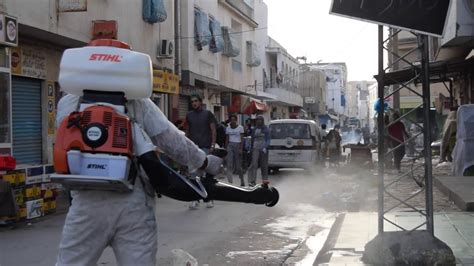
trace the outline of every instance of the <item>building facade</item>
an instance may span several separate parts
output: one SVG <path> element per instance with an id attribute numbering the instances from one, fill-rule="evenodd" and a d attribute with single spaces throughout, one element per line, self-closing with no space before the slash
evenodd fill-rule
<path id="1" fill-rule="evenodd" d="M 326 99 L 327 111 L 343 117 L 346 112 L 346 99 L 347 77 L 347 68 L 345 63 L 318 63 L 314 64 L 310 64 L 310 68 L 318 70 L 325 72 L 327 84 Z"/>
<path id="2" fill-rule="evenodd" d="M 297 59 L 289 54 L 283 46 L 269 36 L 265 45 L 266 53 L 264 61 L 265 68 L 262 70 L 263 78 L 263 91 L 273 96 L 273 98 L 266 100 L 270 108 L 270 118 L 273 119 L 296 118 L 301 116 L 301 107 L 303 107 L 303 100 L 301 96 L 301 91 L 299 87 L 300 77 L 300 65 Z"/>
<path id="3" fill-rule="evenodd" d="M 369 87 L 375 83 L 374 81 L 350 81 L 347 85 L 347 109 L 346 107 L 347 113 L 345 114 L 349 117 L 355 117 L 360 121 L 360 125 L 364 126 L 369 123 L 370 118 L 369 113 L 370 104 L 369 95 Z"/>
<path id="4" fill-rule="evenodd" d="M 128 1 L 88 1 L 87 6 L 81 6 L 78 0 L 79 6 L 74 10 L 68 10 L 57 1 L 27 1 L 5 0 L 0 2 L 3 14 L 17 18 L 18 45 L 14 47 L 0 46 L 3 56 L 4 68 L 2 102 L 2 107 L 6 109 L 0 113 L 2 130 L 0 134 L 0 154 L 10 154 L 16 158 L 19 165 L 47 165 L 52 163 L 52 150 L 55 134 L 54 114 L 56 105 L 61 95 L 57 79 L 62 52 L 68 48 L 85 46 L 92 39 L 110 36 L 130 44 L 134 50 L 149 54 L 156 69 L 173 69 L 173 60 L 160 58 L 156 52 L 161 39 L 173 39 L 173 14 L 174 4 L 173 0 L 165 0 L 161 11 L 163 23 L 149 23 L 143 19 L 142 6 Z M 167 102 L 163 96 L 158 103 L 166 113 L 167 109 L 162 106 Z"/>
<path id="5" fill-rule="evenodd" d="M 304 108 L 308 113 L 308 118 L 314 119 L 322 115 L 326 114 L 326 85 L 327 87 L 326 75 L 322 71 L 309 68 L 308 66 L 302 65 L 300 72 L 300 80 L 299 85 L 300 89 L 304 102 L 303 104 Z"/>

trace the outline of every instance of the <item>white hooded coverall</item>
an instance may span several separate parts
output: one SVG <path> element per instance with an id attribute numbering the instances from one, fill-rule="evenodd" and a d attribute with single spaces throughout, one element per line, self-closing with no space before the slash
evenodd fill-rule
<path id="1" fill-rule="evenodd" d="M 132 193 L 125 193 L 106 191 L 72 191 L 72 203 L 66 218 L 61 239 L 57 261 L 57 265 L 96 265 L 104 249 L 108 246 L 112 247 L 119 265 L 156 265 L 157 237 L 157 232 L 154 209 L 154 198 L 145 193 L 144 186 L 151 191 L 149 182 L 144 178 L 146 184 L 142 184 L 138 176 Z M 142 127 L 157 147 L 179 163 L 187 166 L 191 169 L 196 169 L 202 166 L 206 158 L 206 154 L 180 132 L 164 115 L 150 99 L 130 100 L 127 105 L 128 110 L 133 111 L 135 121 Z M 57 125 L 72 112 L 77 110 L 79 105 L 79 96 L 66 95 L 58 103 Z"/>

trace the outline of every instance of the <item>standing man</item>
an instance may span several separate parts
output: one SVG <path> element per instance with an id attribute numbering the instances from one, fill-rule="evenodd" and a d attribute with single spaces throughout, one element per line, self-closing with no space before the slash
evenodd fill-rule
<path id="1" fill-rule="evenodd" d="M 242 126 L 237 124 L 237 115 L 230 115 L 230 123 L 226 130 L 226 146 L 228 154 L 227 155 L 227 166 L 227 176 L 229 183 L 233 183 L 233 178 L 232 176 L 234 171 L 237 171 L 241 182 L 241 186 L 245 186 L 245 183 L 243 177 L 241 158 L 243 150 L 243 138 L 244 130 Z"/>
<path id="2" fill-rule="evenodd" d="M 370 142 L 370 129 L 368 124 L 366 124 L 362 129 L 362 133 L 365 146 L 366 144 L 367 146 Z"/>
<path id="3" fill-rule="evenodd" d="M 327 128 L 326 124 L 322 124 L 321 127 L 319 139 L 320 139 L 320 155 L 319 153 L 320 158 L 320 162 L 324 167 L 325 165 L 326 158 L 327 140 Z"/>
<path id="4" fill-rule="evenodd" d="M 333 129 L 328 132 L 327 139 L 328 142 L 327 147 L 327 153 L 329 158 L 330 166 L 338 166 L 339 164 L 341 153 L 341 144 L 342 138 L 339 132 L 340 129 L 340 125 L 336 124 Z"/>
<path id="5" fill-rule="evenodd" d="M 202 108 L 202 98 L 198 95 L 193 95 L 191 98 L 191 105 L 193 110 L 187 113 L 186 120 L 188 125 L 186 133 L 187 137 L 197 145 L 201 149 L 207 154 L 211 153 L 215 147 L 216 141 L 216 128 L 217 124 L 215 116 L 211 112 Z M 197 208 L 199 205 L 198 201 L 191 203 L 190 208 L 193 209 Z M 206 203 L 208 208 L 212 208 L 214 205 L 213 200 Z"/>
<path id="6" fill-rule="evenodd" d="M 257 170 L 260 164 L 262 177 L 262 181 L 268 180 L 268 147 L 270 143 L 270 133 L 268 127 L 264 123 L 264 117 L 259 115 L 256 119 L 256 123 L 255 127 L 252 132 L 252 159 L 249 171 L 248 177 L 248 181 L 250 186 L 255 186 L 256 182 Z"/>
<path id="7" fill-rule="evenodd" d="M 408 134 L 404 125 L 401 121 L 398 121 L 389 126 L 388 131 L 392 143 L 391 148 L 395 149 L 393 153 L 394 159 L 394 165 L 399 174 L 401 172 L 401 161 L 405 154 L 405 147 L 404 143 L 405 137 L 409 139 L 409 134 Z M 398 120 L 400 116 L 398 113 L 394 113 L 392 122 Z"/>

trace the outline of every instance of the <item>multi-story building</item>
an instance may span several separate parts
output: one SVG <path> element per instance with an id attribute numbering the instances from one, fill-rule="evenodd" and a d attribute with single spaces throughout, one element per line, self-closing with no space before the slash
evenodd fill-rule
<path id="1" fill-rule="evenodd" d="M 371 133 L 376 127 L 377 122 L 375 121 L 376 116 L 376 111 L 374 106 L 377 100 L 378 96 L 378 83 L 374 83 L 368 87 L 368 91 L 369 95 L 368 97 L 369 115 L 368 113 L 369 119 L 368 123 Z"/>
<path id="2" fill-rule="evenodd" d="M 350 81 L 347 85 L 347 102 L 346 100 L 347 108 L 346 107 L 347 113 L 345 114 L 349 117 L 356 117 L 360 122 L 360 126 L 365 126 L 369 121 L 369 87 L 375 83 L 372 81 Z"/>
<path id="3" fill-rule="evenodd" d="M 301 92 L 299 87 L 300 75 L 300 66 L 298 60 L 289 54 L 286 49 L 272 38 L 268 37 L 268 40 L 265 47 L 266 47 L 265 67 L 263 70 L 263 88 L 264 92 L 274 95 L 274 99 L 267 100 L 270 106 L 271 111 L 270 115 L 272 119 L 295 118 L 299 116 L 303 105 L 303 100 L 301 96 Z"/>
<path id="4" fill-rule="evenodd" d="M 305 65 L 301 65 L 299 86 L 304 102 L 303 104 L 304 108 L 308 113 L 308 118 L 314 119 L 322 115 L 326 114 L 326 75 L 321 71 L 312 69 Z"/>
<path id="5" fill-rule="evenodd" d="M 327 85 L 326 98 L 326 102 L 328 111 L 337 115 L 344 115 L 346 111 L 346 99 L 347 75 L 347 68 L 345 63 L 318 63 L 314 64 L 308 64 L 313 69 L 319 70 L 324 72 L 326 76 Z"/>
<path id="6" fill-rule="evenodd" d="M 265 46 L 267 39 L 267 26 L 268 12 L 266 4 L 261 0 L 191 0 L 179 2 L 180 15 L 180 41 L 178 45 L 180 49 L 180 64 L 182 76 L 181 88 L 177 108 L 173 112 L 173 118 L 184 118 L 189 108 L 189 96 L 199 94 L 203 99 L 207 109 L 213 112 L 219 120 L 225 119 L 229 113 L 234 113 L 243 111 L 238 105 L 244 101 L 248 102 L 258 101 L 261 108 L 263 99 L 273 99 L 274 97 L 264 91 Z"/>
<path id="7" fill-rule="evenodd" d="M 55 105 L 60 97 L 58 79 L 59 64 L 62 53 L 66 48 L 83 46 L 95 38 L 115 38 L 128 43 L 137 51 L 150 54 L 155 69 L 174 69 L 174 60 L 159 56 L 157 49 L 161 40 L 165 39 L 170 40 L 174 38 L 174 0 L 167 0 L 152 14 L 144 14 L 141 6 L 132 1 L 32 1 L 2 0 L 0 5 L 3 17 L 8 16 L 9 21 L 16 19 L 17 24 L 9 22 L 11 34 L 18 33 L 17 46 L 12 47 L 2 42 L 0 46 L 1 63 L 0 72 L 1 77 L 0 104 L 0 154 L 12 154 L 20 165 L 44 165 L 52 162 L 52 150 L 55 133 Z M 167 100 L 164 96 L 155 99 L 165 112 Z M 40 166 L 35 173 L 44 173 Z"/>
<path id="8" fill-rule="evenodd" d="M 353 81 L 349 81 L 347 84 L 346 97 L 346 116 L 351 117 L 359 117 L 358 108 L 357 93 L 360 88 L 360 84 L 357 82 Z"/>

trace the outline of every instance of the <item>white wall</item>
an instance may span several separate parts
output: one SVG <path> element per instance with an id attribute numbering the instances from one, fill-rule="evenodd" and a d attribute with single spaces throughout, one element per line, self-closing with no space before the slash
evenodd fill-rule
<path id="1" fill-rule="evenodd" d="M 201 51 L 198 51 L 195 44 L 194 15 L 194 8 L 195 6 L 199 8 L 203 11 L 215 17 L 223 25 L 222 21 L 218 15 L 218 5 L 216 0 L 191 0 L 187 1 L 180 1 L 181 5 L 181 37 L 182 35 L 181 44 L 182 70 L 189 70 L 195 73 L 214 80 L 219 80 L 219 66 L 221 53 L 217 53 L 215 54 L 209 51 L 209 45 L 205 46 Z"/>
<path id="2" fill-rule="evenodd" d="M 246 41 L 248 40 L 256 42 L 257 30 L 245 20 L 235 15 L 235 13 L 225 6 L 221 4 L 219 6 L 219 18 L 223 26 L 231 27 L 233 20 L 241 25 L 242 34 L 233 34 L 237 40 L 241 40 L 241 48 L 240 55 L 236 59 L 240 60 L 242 67 L 240 72 L 232 70 L 232 58 L 225 56 L 220 56 L 220 83 L 226 87 L 239 90 L 247 93 L 256 94 L 254 86 L 256 77 L 253 67 L 247 66 L 246 55 L 247 52 L 246 47 Z M 260 24 L 257 28 L 261 28 Z"/>
<path id="3" fill-rule="evenodd" d="M 269 70 L 266 53 L 266 47 L 268 39 L 268 8 L 266 4 L 261 0 L 255 0 L 255 19 L 258 24 L 258 28 L 255 32 L 255 41 L 258 46 L 261 63 L 260 66 L 252 68 L 253 74 L 254 79 L 257 80 L 257 91 L 264 91 L 263 78 L 263 69 L 265 69 L 268 79 L 270 74 Z"/>
<path id="4" fill-rule="evenodd" d="M 142 8 L 141 1 L 107 0 L 87 1 L 87 12 L 79 12 L 57 13 L 56 9 L 57 0 L 4 0 L 5 10 L 8 14 L 18 17 L 18 22 L 27 25 L 84 42 L 89 42 L 91 38 L 91 20 L 116 20 L 118 24 L 118 39 L 128 43 L 137 51 L 149 54 L 155 64 L 172 69 L 174 66 L 174 61 L 169 59 L 159 60 L 156 59 L 156 49 L 158 44 L 161 39 L 174 39 L 174 21 L 173 0 L 164 0 L 167 13 L 167 20 L 162 23 L 151 24 L 147 23 L 142 20 Z"/>
<path id="5" fill-rule="evenodd" d="M 246 57 L 246 40 L 255 41 L 259 45 L 262 64 L 264 64 L 264 41 L 267 31 L 259 28 L 266 28 L 268 10 L 262 0 L 256 0 L 254 4 L 255 8 L 255 19 L 259 25 L 256 30 L 247 20 L 243 19 L 218 0 L 190 0 L 188 1 L 181 1 L 181 35 L 189 38 L 182 38 L 182 69 L 190 71 L 197 74 L 214 80 L 224 87 L 249 93 L 255 94 L 255 88 L 249 87 L 254 85 L 259 73 L 262 73 L 261 67 L 251 67 L 247 66 Z M 214 16 L 223 26 L 232 27 L 232 21 L 241 25 L 241 33 L 235 34 L 236 39 L 240 39 L 240 55 L 235 58 L 241 62 L 242 68 L 242 72 L 232 70 L 232 58 L 222 55 L 222 52 L 216 53 L 209 52 L 209 46 L 205 46 L 201 51 L 197 51 L 194 38 L 194 6 L 199 8 L 210 15 Z M 261 76 L 256 84 L 262 84 Z"/>
<path id="6" fill-rule="evenodd" d="M 342 64 L 330 63 L 328 64 L 319 64 L 311 65 L 311 68 L 321 70 L 327 75 L 327 79 L 326 103 L 328 110 L 333 109 L 336 113 L 340 114 L 344 114 L 346 107 L 344 106 L 341 105 L 341 95 L 345 93 L 347 84 L 347 69 Z M 347 106 L 347 97 L 346 99 L 346 106 Z"/>
<path id="7" fill-rule="evenodd" d="M 374 105 L 378 97 L 378 85 L 376 82 L 368 87 L 369 93 L 369 100 L 368 104 L 369 112 L 369 125 L 371 132 L 375 128 L 376 122 L 374 119 L 375 117 L 375 112 Z"/>

